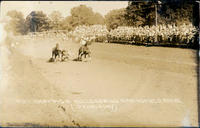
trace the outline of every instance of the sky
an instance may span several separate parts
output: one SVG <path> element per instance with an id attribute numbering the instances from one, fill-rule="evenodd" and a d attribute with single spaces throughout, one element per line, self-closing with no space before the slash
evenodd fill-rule
<path id="1" fill-rule="evenodd" d="M 5 17 L 7 12 L 11 10 L 15 10 L 20 11 L 24 14 L 25 18 L 31 11 L 35 10 L 36 11 L 42 11 L 48 15 L 53 11 L 59 11 L 61 12 L 63 17 L 69 16 L 71 8 L 78 6 L 81 4 L 85 5 L 92 8 L 94 12 L 98 12 L 104 16 L 105 15 L 111 10 L 116 9 L 123 8 L 127 7 L 128 3 L 128 1 L 3 1 L 1 4 L 1 17 Z"/>

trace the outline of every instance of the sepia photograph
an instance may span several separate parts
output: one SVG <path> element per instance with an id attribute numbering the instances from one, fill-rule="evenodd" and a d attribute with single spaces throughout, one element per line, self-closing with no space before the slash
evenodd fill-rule
<path id="1" fill-rule="evenodd" d="M 196 0 L 134 0 L 130 1 L 0 1 L 0 127 L 198 127 L 200 122 L 199 115 L 199 65 L 199 21 L 200 1 Z"/>

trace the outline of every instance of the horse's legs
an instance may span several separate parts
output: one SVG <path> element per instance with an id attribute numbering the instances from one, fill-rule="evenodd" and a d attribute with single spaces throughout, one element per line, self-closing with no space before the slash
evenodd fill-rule
<path id="1" fill-rule="evenodd" d="M 83 51 L 80 55 L 79 61 L 80 59 L 82 62 L 82 56 L 84 55 Z"/>
<path id="2" fill-rule="evenodd" d="M 83 47 L 79 48 L 78 56 L 78 60 L 80 60 L 82 55 L 82 48 Z"/>
<path id="3" fill-rule="evenodd" d="M 78 60 L 81 60 L 82 58 L 82 51 L 79 50 L 78 56 Z"/>
<path id="4" fill-rule="evenodd" d="M 85 58 L 86 58 L 87 53 L 84 54 Z"/>
<path id="5" fill-rule="evenodd" d="M 59 60 L 62 61 L 62 55 L 63 54 L 59 53 Z"/>
<path id="6" fill-rule="evenodd" d="M 57 60 L 58 54 L 55 54 L 55 59 L 57 63 Z"/>
<path id="7" fill-rule="evenodd" d="M 82 54 L 81 52 L 79 59 L 80 60 L 82 61 L 83 52 Z"/>
<path id="8" fill-rule="evenodd" d="M 52 51 L 52 58 L 54 58 L 54 51 Z"/>

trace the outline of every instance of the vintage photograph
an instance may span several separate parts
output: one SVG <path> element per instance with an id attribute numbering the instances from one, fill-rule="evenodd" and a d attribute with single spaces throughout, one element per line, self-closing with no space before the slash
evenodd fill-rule
<path id="1" fill-rule="evenodd" d="M 195 0 L 134 0 L 130 1 L 0 1 L 0 126 L 3 127 L 78 127 L 199 127 L 198 100 L 198 73 L 199 69 L 198 65 L 199 51 L 199 1 Z"/>

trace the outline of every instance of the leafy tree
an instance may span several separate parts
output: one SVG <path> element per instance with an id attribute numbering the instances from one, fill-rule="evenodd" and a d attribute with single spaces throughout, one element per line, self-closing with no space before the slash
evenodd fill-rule
<path id="1" fill-rule="evenodd" d="M 192 22 L 193 16 L 193 3 L 195 3 L 191 0 L 192 1 L 186 0 L 181 0 L 183 1 L 177 0 L 168 0 L 170 1 L 162 0 L 163 4 L 161 8 L 161 12 L 160 13 L 164 20 L 164 23 L 170 24 L 168 23 L 174 23 L 178 25 L 183 23 L 187 23 Z"/>
<path id="2" fill-rule="evenodd" d="M 49 15 L 50 21 L 50 28 L 56 30 L 54 29 L 59 29 L 57 30 L 62 29 L 62 22 L 63 18 L 61 13 L 58 11 L 54 11 Z"/>
<path id="3" fill-rule="evenodd" d="M 9 31 L 13 32 L 14 36 L 15 35 L 23 34 L 23 35 L 27 33 L 27 29 L 25 24 L 25 20 L 23 15 L 22 12 L 21 12 L 14 10 L 13 11 L 9 11 L 7 14 L 8 17 L 9 15 L 10 19 L 10 20 L 6 26 L 6 30 Z"/>
<path id="4" fill-rule="evenodd" d="M 94 21 L 94 19 L 92 19 L 94 14 L 92 10 L 92 8 L 90 8 L 84 5 L 80 5 L 80 6 L 72 8 L 71 11 L 72 21 L 73 19 L 72 24 L 72 26 L 83 25 L 92 25 Z"/>
<path id="5" fill-rule="evenodd" d="M 99 13 L 95 13 L 93 17 L 94 20 L 95 18 L 94 24 L 105 24 L 105 20 L 103 16 Z"/>
<path id="6" fill-rule="evenodd" d="M 148 25 L 150 26 L 155 24 L 155 6 L 157 6 L 158 10 L 158 23 L 163 24 L 172 24 L 174 23 L 178 25 L 183 23 L 187 23 L 192 22 L 193 18 L 193 6 L 195 2 L 194 0 L 149 0 L 132 0 L 134 1 L 129 1 L 128 5 L 126 9 L 126 14 L 125 16 L 128 21 L 129 25 L 140 26 Z M 158 5 L 159 1 L 163 4 Z"/>
<path id="7" fill-rule="evenodd" d="M 72 16 L 69 16 L 65 18 L 61 21 L 61 27 L 62 29 L 70 31 L 73 30 L 72 24 L 73 24 Z"/>
<path id="8" fill-rule="evenodd" d="M 32 11 L 26 18 L 26 23 L 29 29 L 29 31 L 34 32 L 38 32 L 45 31 L 50 29 L 50 24 L 49 26 L 50 22 L 50 19 L 45 15 L 47 14 L 45 14 L 41 11 Z"/>
<path id="9" fill-rule="evenodd" d="M 61 25 L 66 29 L 69 29 L 70 30 L 74 28 L 79 25 L 89 25 L 100 24 L 104 24 L 104 19 L 102 15 L 98 13 L 94 13 L 92 9 L 93 8 L 88 7 L 86 5 L 82 5 L 75 7 L 71 9 L 71 15 L 65 18 L 62 23 L 65 23 Z"/>
<path id="10" fill-rule="evenodd" d="M 129 0 L 128 5 L 126 9 L 126 13 L 125 16 L 128 21 L 128 24 L 131 25 L 136 26 L 153 25 L 155 22 L 155 5 L 153 1 L 140 1 L 142 2 L 134 1 L 130 1 Z"/>
<path id="11" fill-rule="evenodd" d="M 119 26 L 123 26 L 127 25 L 127 22 L 125 18 L 125 9 L 124 8 L 112 10 L 106 15 L 105 16 L 105 22 L 108 29 L 109 30 L 117 28 Z"/>

